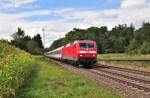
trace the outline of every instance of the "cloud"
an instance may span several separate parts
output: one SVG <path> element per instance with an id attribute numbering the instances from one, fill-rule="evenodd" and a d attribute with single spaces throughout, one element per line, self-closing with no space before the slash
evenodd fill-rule
<path id="1" fill-rule="evenodd" d="M 42 30 L 44 27 L 45 31 L 45 35 L 46 37 L 45 42 L 46 47 L 50 46 L 51 43 L 55 40 L 64 36 L 65 36 L 66 33 L 74 28 L 80 28 L 85 29 L 91 26 L 96 26 L 98 27 L 107 25 L 109 29 L 110 29 L 116 25 L 121 24 L 129 24 L 133 23 L 136 27 L 137 28 L 141 25 L 143 21 L 150 21 L 150 2 L 142 0 L 133 1 L 129 0 L 123 0 L 121 3 L 121 8 L 113 9 L 95 10 L 77 9 L 71 8 L 67 8 L 55 9 L 52 14 L 51 9 L 39 10 L 33 10 L 28 12 L 14 13 L 5 13 L 0 12 L 0 38 L 4 38 L 6 39 L 17 30 L 17 27 L 21 27 L 25 30 L 26 34 L 33 36 L 38 33 L 40 33 L 42 37 L 43 33 Z M 51 17 L 53 14 L 53 16 L 57 16 L 61 17 L 57 19 L 45 20 L 37 20 L 31 21 L 33 20 L 27 20 L 27 18 L 29 18 L 33 16 L 39 16 L 37 17 L 43 16 L 47 16 Z M 22 3 L 22 5 L 26 4 L 30 4 L 28 3 Z M 32 0 L 32 2 L 35 1 L 36 0 Z"/>
<path id="2" fill-rule="evenodd" d="M 20 7 L 31 4 L 39 0 L 1 0 L 0 3 L 0 8 L 16 8 Z"/>
<path id="3" fill-rule="evenodd" d="M 118 14 L 118 10 L 113 9 L 111 10 L 96 11 L 92 10 L 84 10 L 80 11 L 75 9 L 69 8 L 65 8 L 67 9 L 58 9 L 53 12 L 56 16 L 60 16 L 64 18 L 55 20 L 39 21 L 30 21 L 23 18 L 39 15 L 49 15 L 51 14 L 50 10 L 40 10 L 28 12 L 25 12 L 16 14 L 0 13 L 0 16 L 2 16 L 0 19 L 1 23 L 0 24 L 0 32 L 3 32 L 1 33 L 0 34 L 0 38 L 7 38 L 17 30 L 17 27 L 22 27 L 28 35 L 33 36 L 38 33 L 43 34 L 42 30 L 44 27 L 46 36 L 45 43 L 46 41 L 45 45 L 48 46 L 55 40 L 64 36 L 66 33 L 74 28 L 81 28 L 85 29 L 91 26 L 97 26 L 108 25 L 109 27 L 116 24 L 114 22 L 111 18 Z M 78 21 L 77 23 L 76 21 L 77 19 Z M 72 21 L 73 19 L 74 21 Z"/>
<path id="4" fill-rule="evenodd" d="M 121 9 L 120 13 L 119 18 L 118 17 L 120 23 L 124 23 L 129 24 L 133 23 L 136 27 L 137 28 L 143 23 L 141 22 L 147 21 L 145 22 L 150 21 L 150 9 L 149 11 L 150 7 L 150 2 L 149 2 L 146 0 L 138 0 L 134 1 L 130 0 L 123 0 L 121 5 Z"/>
<path id="5" fill-rule="evenodd" d="M 133 0 L 123 0 L 121 6 L 123 8 L 136 8 L 144 6 L 146 2 L 146 0 L 135 0 L 137 1 Z"/>
<path id="6" fill-rule="evenodd" d="M 98 1 L 109 2 L 110 3 L 114 1 L 115 0 L 100 0 Z"/>
<path id="7" fill-rule="evenodd" d="M 17 28 L 20 27 L 24 30 L 25 30 L 26 34 L 32 36 L 32 38 L 35 34 L 40 33 L 42 37 L 43 32 L 42 31 L 43 27 L 45 29 L 46 37 L 45 42 L 49 42 L 45 44 L 49 46 L 54 40 L 55 40 L 59 38 L 64 36 L 65 35 L 67 31 L 72 30 L 69 28 L 73 28 L 74 26 L 74 25 L 70 23 L 66 23 L 62 21 L 64 20 L 59 20 L 43 21 L 31 21 L 24 19 L 24 18 L 36 15 L 50 15 L 50 11 L 48 10 L 36 10 L 38 11 L 25 12 L 16 14 L 0 13 L 0 22 L 1 20 L 0 25 L 0 40 L 1 38 L 8 39 L 9 37 L 9 36 L 16 32 Z"/>
<path id="8" fill-rule="evenodd" d="M 15 0 L 15 7 L 20 7 L 25 5 L 30 4 L 39 0 Z"/>
<path id="9" fill-rule="evenodd" d="M 75 27 L 79 26 L 78 27 L 86 28 L 90 26 L 99 26 L 111 24 L 112 22 L 116 20 L 118 15 L 119 15 L 120 11 L 121 10 L 116 9 L 112 9 L 100 10 L 82 10 L 70 9 L 72 10 L 67 10 L 62 12 L 62 11 L 55 13 L 56 14 L 62 17 L 63 17 L 64 21 L 66 22 L 75 23 Z M 112 23 L 114 24 L 117 22 Z"/>

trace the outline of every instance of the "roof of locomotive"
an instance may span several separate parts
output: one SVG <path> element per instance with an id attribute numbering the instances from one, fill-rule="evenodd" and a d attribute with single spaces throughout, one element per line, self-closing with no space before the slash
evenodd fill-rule
<path id="1" fill-rule="evenodd" d="M 92 43 L 96 41 L 90 40 L 77 40 L 75 41 L 74 42 L 75 44 L 76 42 L 79 43 L 77 42 L 81 43 L 79 42 L 85 43 L 83 42 L 89 43 L 87 42 Z"/>

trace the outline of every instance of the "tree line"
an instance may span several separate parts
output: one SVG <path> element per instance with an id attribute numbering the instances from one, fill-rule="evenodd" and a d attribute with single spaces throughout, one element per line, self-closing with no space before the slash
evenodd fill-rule
<path id="1" fill-rule="evenodd" d="M 127 26 L 126 24 L 120 25 L 114 27 L 110 30 L 108 30 L 107 26 L 97 27 L 92 27 L 85 29 L 83 29 L 75 28 L 66 34 L 65 37 L 59 39 L 54 41 L 50 47 L 49 46 L 49 50 L 52 50 L 57 48 L 66 44 L 75 41 L 73 40 L 83 39 L 87 39 L 96 41 L 97 45 L 97 49 L 99 53 L 122 53 L 139 54 L 145 54 L 150 53 L 150 24 L 149 22 L 147 23 L 143 23 L 141 27 L 140 28 L 136 30 L 134 26 L 133 25 Z"/>
<path id="2" fill-rule="evenodd" d="M 42 38 L 41 38 L 40 34 L 35 35 L 32 39 L 30 36 L 26 35 L 25 34 L 24 30 L 23 30 L 20 28 L 18 28 L 17 32 L 12 35 L 11 34 L 12 39 L 10 43 L 13 45 L 14 45 L 19 48 L 24 50 L 32 54 L 42 54 L 44 47 L 42 42 Z"/>

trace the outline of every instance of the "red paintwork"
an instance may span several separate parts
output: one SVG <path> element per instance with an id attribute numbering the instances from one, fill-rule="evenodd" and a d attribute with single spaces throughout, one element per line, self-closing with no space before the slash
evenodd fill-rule
<path id="1" fill-rule="evenodd" d="M 90 58 L 88 59 L 92 58 L 96 58 L 97 60 L 97 52 L 96 45 L 95 41 L 85 40 L 78 40 L 74 42 L 74 43 L 66 45 L 63 49 L 62 47 L 62 58 L 65 57 L 65 56 L 74 58 L 75 61 L 78 61 L 80 57 L 81 58 Z M 89 49 L 85 48 L 81 48 L 79 47 L 79 43 L 93 43 L 94 44 L 94 48 L 87 48 Z M 89 53 L 89 51 L 96 51 L 96 53 Z M 80 53 L 80 51 L 86 51 L 86 53 Z M 94 55 L 96 56 L 93 56 Z"/>
<path id="2" fill-rule="evenodd" d="M 81 59 L 87 60 L 85 62 L 89 60 L 89 59 L 92 60 L 97 60 L 97 50 L 96 43 L 95 41 L 87 40 L 77 40 L 72 43 L 70 43 L 62 47 L 56 49 L 47 53 L 48 56 L 55 59 L 62 60 L 69 60 L 77 62 L 80 62 Z M 94 44 L 94 48 L 80 48 L 80 43 L 89 43 Z"/>
<path id="3" fill-rule="evenodd" d="M 78 51 L 77 44 L 74 43 L 66 45 L 63 49 L 62 47 L 62 59 L 64 59 L 66 57 L 71 57 L 77 60 L 78 60 L 77 55 L 78 55 Z"/>

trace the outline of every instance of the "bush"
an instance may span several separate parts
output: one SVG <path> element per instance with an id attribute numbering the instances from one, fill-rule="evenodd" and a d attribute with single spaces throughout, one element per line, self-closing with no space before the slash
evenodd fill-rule
<path id="1" fill-rule="evenodd" d="M 138 51 L 139 54 L 145 54 L 150 53 L 150 43 L 146 42 L 144 42 L 141 46 L 139 50 Z"/>
<path id="2" fill-rule="evenodd" d="M 15 90 L 19 88 L 23 83 L 26 77 L 27 78 L 30 74 L 33 66 L 32 65 L 34 62 L 34 60 L 30 54 L 26 53 L 26 52 L 14 47 L 15 46 L 12 46 L 5 42 L 0 41 L 0 78 L 1 76 L 0 81 L 0 97 L 5 98 L 9 97 L 10 96 L 15 96 Z"/>
<path id="3" fill-rule="evenodd" d="M 27 47 L 28 52 L 29 52 L 33 54 L 42 54 L 42 49 L 40 48 L 39 47 L 37 42 L 33 40 L 29 41 L 28 40 Z"/>
<path id="4" fill-rule="evenodd" d="M 139 45 L 137 41 L 134 39 L 130 42 L 130 44 L 128 48 L 128 53 L 131 54 L 137 54 L 138 53 L 138 49 Z"/>

